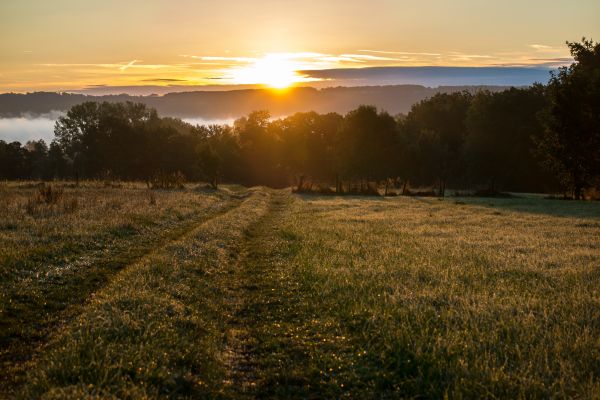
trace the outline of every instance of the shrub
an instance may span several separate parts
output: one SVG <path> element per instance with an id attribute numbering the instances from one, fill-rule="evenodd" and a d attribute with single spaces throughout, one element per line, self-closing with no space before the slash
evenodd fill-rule
<path id="1" fill-rule="evenodd" d="M 63 194 L 63 190 L 55 188 L 51 185 L 43 185 L 39 189 L 35 200 L 39 203 L 49 205 L 53 205 L 58 203 L 61 198 Z"/>
<path id="2" fill-rule="evenodd" d="M 183 189 L 186 180 L 184 175 L 179 171 L 175 173 L 159 173 L 155 175 L 152 179 L 149 186 L 153 189 Z"/>

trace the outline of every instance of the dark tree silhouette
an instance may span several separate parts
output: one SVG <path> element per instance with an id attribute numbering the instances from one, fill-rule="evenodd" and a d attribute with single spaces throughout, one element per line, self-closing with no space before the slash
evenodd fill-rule
<path id="1" fill-rule="evenodd" d="M 468 112 L 466 122 L 468 133 L 465 144 L 465 156 L 469 166 L 470 175 L 477 182 L 487 182 L 489 193 L 497 192 L 499 183 L 504 189 L 517 190 L 525 190 L 533 188 L 542 188 L 549 185 L 549 177 L 539 180 L 545 175 L 532 151 L 535 147 L 532 139 L 544 131 L 540 121 L 536 116 L 545 108 L 544 88 L 539 84 L 527 89 L 513 89 L 496 93 L 482 92 L 474 96 Z"/>
<path id="2" fill-rule="evenodd" d="M 450 94 L 439 94 L 428 100 L 423 101 L 415 105 L 407 116 L 404 125 L 412 140 L 418 141 L 420 171 L 421 179 L 428 180 L 437 179 L 439 196 L 444 196 L 447 185 L 449 179 L 457 178 L 464 172 L 464 165 L 462 152 L 466 133 L 465 120 L 472 96 L 466 92 Z"/>
<path id="3" fill-rule="evenodd" d="M 547 163 L 558 173 L 564 185 L 572 189 L 573 197 L 579 200 L 582 196 L 582 189 L 591 184 L 600 175 L 600 44 L 584 38 L 581 43 L 567 43 L 575 61 L 570 67 L 563 67 L 550 80 L 547 91 L 550 105 L 544 119 L 546 131 L 539 141 L 540 151 L 546 158 Z"/>

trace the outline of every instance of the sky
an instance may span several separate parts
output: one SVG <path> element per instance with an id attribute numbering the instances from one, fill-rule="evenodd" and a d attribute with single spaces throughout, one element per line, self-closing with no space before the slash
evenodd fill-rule
<path id="1" fill-rule="evenodd" d="M 547 1 L 531 0 L 369 0 L 303 0 L 219 0 L 0 0 L 0 92 L 72 91 L 111 87 L 152 87 L 181 88 L 201 86 L 211 89 L 243 85 L 263 85 L 279 88 L 295 85 L 331 86 L 345 83 L 349 79 L 321 71 L 379 67 L 420 67 L 424 66 L 553 68 L 571 62 L 565 41 L 576 41 L 584 37 L 600 40 L 600 0 Z"/>

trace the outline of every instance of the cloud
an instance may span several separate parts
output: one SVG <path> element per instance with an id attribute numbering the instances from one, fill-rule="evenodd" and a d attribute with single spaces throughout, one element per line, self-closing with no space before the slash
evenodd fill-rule
<path id="1" fill-rule="evenodd" d="M 137 64 L 138 60 L 133 60 L 131 61 L 125 65 L 121 66 L 119 69 L 122 71 L 124 71 L 130 67 L 132 67 L 136 62 Z"/>
<path id="2" fill-rule="evenodd" d="M 369 68 L 343 68 L 320 70 L 307 70 L 298 71 L 308 77 L 327 81 L 334 85 L 348 85 L 352 86 L 367 85 L 386 85 L 409 84 L 432 86 L 481 85 L 525 86 L 537 82 L 547 82 L 549 69 L 540 67 L 371 67 Z"/>
<path id="3" fill-rule="evenodd" d="M 347 59 L 352 59 L 358 62 L 373 61 L 401 61 L 396 58 L 385 57 L 379 56 L 360 54 L 341 54 L 340 57 L 349 58 Z"/>
<path id="4" fill-rule="evenodd" d="M 186 82 L 189 81 L 185 79 L 167 78 L 156 78 L 152 79 L 143 79 L 139 81 L 144 82 Z"/>
<path id="5" fill-rule="evenodd" d="M 37 64 L 35 65 L 52 68 L 71 68 L 88 67 L 106 69 L 118 69 L 122 71 L 132 68 L 133 69 L 162 69 L 183 67 L 186 65 L 176 64 L 171 65 L 167 64 L 137 64 L 142 61 L 136 60 L 131 60 L 133 61 L 122 63 L 47 63 Z"/>
<path id="6" fill-rule="evenodd" d="M 217 56 L 204 56 L 190 55 L 182 54 L 181 57 L 189 58 L 197 60 L 206 61 L 216 61 L 227 62 L 248 63 L 256 62 L 256 58 L 246 57 L 239 57 Z"/>
<path id="7" fill-rule="evenodd" d="M 432 56 L 440 56 L 443 54 L 439 53 L 417 52 L 392 51 L 375 50 L 371 50 L 363 49 L 361 50 L 357 50 L 360 52 L 364 52 L 382 54 L 404 55 L 413 55 Z"/>
<path id="8" fill-rule="evenodd" d="M 563 50 L 551 46 L 539 44 L 532 44 L 528 46 L 539 52 L 553 52 Z"/>
<path id="9" fill-rule="evenodd" d="M 533 58 L 529 60 L 534 61 L 554 62 L 569 62 L 569 63 L 573 62 L 574 59 L 571 57 L 557 57 L 555 58 Z"/>
<path id="10" fill-rule="evenodd" d="M 535 65 L 541 66 L 554 67 L 558 67 L 567 66 L 573 63 L 574 59 L 571 57 L 557 57 L 553 58 L 535 58 L 529 59 L 535 63 Z"/>
<path id="11" fill-rule="evenodd" d="M 453 60 L 462 61 L 466 61 L 476 59 L 489 59 L 493 58 L 493 57 L 489 55 L 473 54 L 465 54 L 461 53 L 453 52 L 448 56 Z"/>

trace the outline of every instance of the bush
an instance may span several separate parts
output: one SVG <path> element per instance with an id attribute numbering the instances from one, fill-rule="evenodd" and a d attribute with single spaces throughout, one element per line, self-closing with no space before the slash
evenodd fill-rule
<path id="1" fill-rule="evenodd" d="M 51 185 L 42 185 L 38 191 L 35 201 L 42 204 L 51 205 L 57 204 L 63 194 L 63 190 L 55 188 Z"/>
<path id="2" fill-rule="evenodd" d="M 184 175 L 179 171 L 175 173 L 159 173 L 154 176 L 150 182 L 150 187 L 153 189 L 183 189 L 186 180 Z"/>

